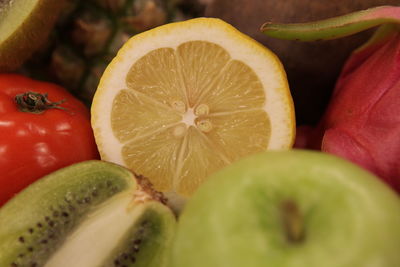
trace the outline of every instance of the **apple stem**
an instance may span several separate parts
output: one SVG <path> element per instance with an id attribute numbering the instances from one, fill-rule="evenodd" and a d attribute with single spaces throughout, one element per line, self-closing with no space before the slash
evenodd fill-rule
<path id="1" fill-rule="evenodd" d="M 304 220 L 303 216 L 295 202 L 291 200 L 289 200 L 282 203 L 282 218 L 284 227 L 288 241 L 294 243 L 301 243 L 304 239 Z"/>

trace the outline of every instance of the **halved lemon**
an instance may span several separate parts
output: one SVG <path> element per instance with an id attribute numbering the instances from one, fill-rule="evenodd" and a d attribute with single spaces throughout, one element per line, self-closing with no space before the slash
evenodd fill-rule
<path id="1" fill-rule="evenodd" d="M 198 18 L 186 21 L 168 24 L 134 36 L 123 47 L 104 73 L 92 103 L 92 124 L 96 140 L 102 159 L 123 165 L 149 178 L 157 190 L 185 197 L 190 196 L 203 181 L 212 173 L 245 156 L 270 149 L 289 149 L 293 144 L 295 128 L 294 109 L 284 70 L 279 60 L 272 52 L 223 21 L 212 18 Z"/>

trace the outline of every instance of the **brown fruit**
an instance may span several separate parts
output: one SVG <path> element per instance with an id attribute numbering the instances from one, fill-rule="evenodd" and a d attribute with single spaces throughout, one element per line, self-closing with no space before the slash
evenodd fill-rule
<path id="1" fill-rule="evenodd" d="M 309 43 L 273 39 L 262 34 L 259 30 L 262 24 L 267 21 L 280 22 L 303 22 L 327 18 L 379 5 L 399 5 L 399 0 L 284 0 L 210 0 L 206 8 L 205 15 L 209 17 L 218 17 L 232 24 L 243 32 L 251 36 L 275 52 L 284 64 L 295 104 L 297 121 L 298 124 L 315 124 L 320 118 L 330 97 L 335 82 L 345 61 L 351 52 L 367 39 L 371 32 L 366 32 L 342 39 Z"/>

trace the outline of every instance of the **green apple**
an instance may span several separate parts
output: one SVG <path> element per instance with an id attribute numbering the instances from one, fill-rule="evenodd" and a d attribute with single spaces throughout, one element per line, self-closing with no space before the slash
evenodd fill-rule
<path id="1" fill-rule="evenodd" d="M 171 266 L 176 267 L 341 267 L 400 267 L 400 199 L 396 193 L 370 173 L 351 163 L 337 157 L 319 152 L 293 150 L 282 152 L 268 152 L 245 158 L 213 175 L 194 195 L 182 212 L 171 258 Z"/>

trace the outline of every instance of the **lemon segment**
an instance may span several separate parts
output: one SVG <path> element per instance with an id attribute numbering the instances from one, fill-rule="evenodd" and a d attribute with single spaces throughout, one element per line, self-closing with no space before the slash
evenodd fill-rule
<path id="1" fill-rule="evenodd" d="M 129 89 L 135 90 L 144 94 L 163 104 L 170 106 L 177 101 L 186 103 L 186 97 L 184 87 L 179 74 L 180 72 L 178 67 L 174 49 L 170 48 L 161 48 L 150 52 L 141 58 L 132 66 L 127 75 L 126 80 Z"/>
<path id="2" fill-rule="evenodd" d="M 174 177 L 174 187 L 177 193 L 182 196 L 188 196 L 192 194 L 210 173 L 212 173 L 229 164 L 230 162 L 207 137 L 203 135 L 201 131 L 195 127 L 191 126 L 188 130 L 184 144 L 181 151 L 181 155 L 178 160 L 179 164 L 177 168 L 177 176 Z"/>
<path id="3" fill-rule="evenodd" d="M 226 64 L 221 72 L 212 88 L 208 91 L 204 92 L 199 101 L 208 105 L 211 113 L 224 112 L 234 112 L 240 110 L 256 108 L 262 109 L 266 101 L 266 97 L 263 86 L 258 78 L 252 70 L 244 63 L 236 60 L 232 60 Z"/>
<path id="4" fill-rule="evenodd" d="M 176 52 L 180 65 L 182 73 L 182 76 L 186 91 L 188 95 L 188 102 L 191 107 L 195 106 L 200 99 L 200 96 L 206 94 L 215 84 L 218 80 L 218 77 L 221 70 L 229 61 L 230 57 L 226 50 L 219 46 L 219 45 L 204 41 L 190 41 L 179 45 Z"/>
<path id="5" fill-rule="evenodd" d="M 111 124 L 112 130 L 116 138 L 122 143 L 124 143 L 133 139 L 150 135 L 153 133 L 168 127 L 181 121 L 182 115 L 172 109 L 168 106 L 162 104 L 149 97 L 134 90 L 124 89 L 119 92 L 115 97 L 111 112 Z"/>
<path id="6" fill-rule="evenodd" d="M 284 70 L 277 57 L 267 49 L 221 20 L 209 18 L 199 18 L 192 20 L 165 25 L 133 37 L 123 47 L 104 73 L 92 103 L 92 123 L 97 144 L 102 158 L 125 166 L 149 178 L 158 190 L 186 197 L 190 196 L 209 175 L 227 165 L 245 156 L 270 149 L 288 149 L 293 145 L 295 123 L 293 105 Z"/>
<path id="7" fill-rule="evenodd" d="M 204 135 L 227 157 L 231 163 L 245 156 L 259 152 L 264 151 L 268 146 L 271 130 L 268 115 L 261 109 L 259 110 L 243 111 L 229 114 L 210 116 L 207 118 L 214 129 Z"/>
<path id="8" fill-rule="evenodd" d="M 156 188 L 161 191 L 167 191 L 172 188 L 173 182 L 172 178 L 176 171 L 177 160 L 185 137 L 184 135 L 176 135 L 176 130 L 180 125 L 175 126 L 146 137 L 126 143 L 123 147 L 121 152 L 124 160 L 125 165 L 136 172 L 149 177 Z M 154 179 L 159 177 L 163 179 Z"/>

